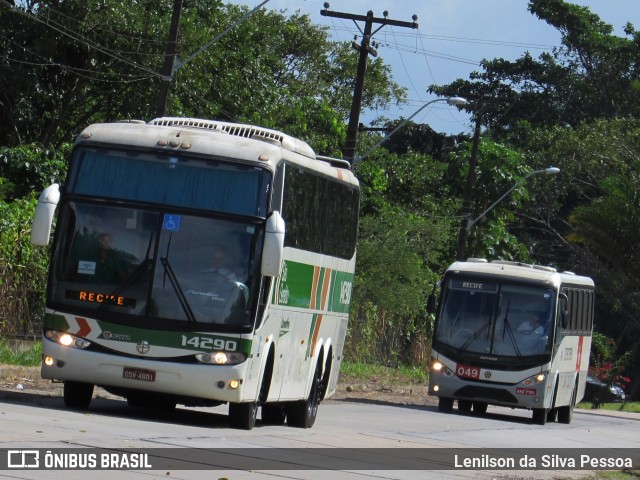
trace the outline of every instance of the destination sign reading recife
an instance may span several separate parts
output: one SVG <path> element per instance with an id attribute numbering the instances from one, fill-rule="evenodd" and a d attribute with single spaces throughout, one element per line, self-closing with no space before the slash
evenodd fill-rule
<path id="1" fill-rule="evenodd" d="M 69 299 L 95 303 L 108 303 L 112 305 L 130 308 L 134 308 L 136 304 L 136 299 L 119 295 L 107 294 L 99 292 L 70 290 L 65 290 L 65 298 Z"/>

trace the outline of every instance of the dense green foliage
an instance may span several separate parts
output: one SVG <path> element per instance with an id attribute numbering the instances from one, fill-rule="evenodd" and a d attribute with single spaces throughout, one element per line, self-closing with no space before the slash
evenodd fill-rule
<path id="1" fill-rule="evenodd" d="M 640 238 L 640 34 L 629 23 L 622 38 L 586 8 L 560 0 L 530 0 L 529 12 L 562 33 L 562 45 L 535 58 L 526 51 L 518 60 L 488 59 L 469 78 L 430 88 L 439 95 L 460 95 L 473 101 L 468 108 L 482 125 L 470 209 L 474 219 L 513 186 L 518 187 L 471 228 L 466 245 L 467 255 L 548 264 L 595 278 L 598 288 L 596 329 L 605 336 L 610 360 L 625 359 L 626 373 L 638 384 L 640 357 L 640 259 L 637 248 Z M 31 248 L 27 237 L 36 194 L 49 183 L 64 180 L 66 153 L 74 135 L 89 123 L 156 116 L 157 95 L 172 7 L 172 0 L 30 0 L 18 2 L 0 0 L 0 124 L 0 319 L 3 333 L 35 329 L 41 314 L 47 252 Z M 408 124 L 355 168 L 362 185 L 361 220 L 356 285 L 345 356 L 352 361 L 420 365 L 428 364 L 432 319 L 424 302 L 447 265 L 455 258 L 462 203 L 473 143 L 471 138 L 448 138 L 434 133 L 427 125 Z M 216 0 L 185 0 L 177 46 L 182 65 L 170 87 L 168 114 L 254 123 L 279 129 L 307 141 L 321 154 L 337 155 L 344 141 L 358 57 L 348 44 L 331 42 L 327 32 L 303 15 L 261 10 L 194 57 L 189 57 L 249 10 Z M 379 58 L 369 62 L 363 108 L 381 110 L 404 99 L 405 92 L 393 82 L 389 67 Z M 377 133 L 360 133 L 359 150 L 366 151 L 381 138 Z M 552 165 L 562 171 L 551 177 L 528 174 Z"/>

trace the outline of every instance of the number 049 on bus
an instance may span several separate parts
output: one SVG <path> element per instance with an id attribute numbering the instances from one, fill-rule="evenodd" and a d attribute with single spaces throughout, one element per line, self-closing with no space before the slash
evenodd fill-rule
<path id="1" fill-rule="evenodd" d="M 458 364 L 456 366 L 456 376 L 463 378 L 478 379 L 480 376 L 480 368 Z"/>

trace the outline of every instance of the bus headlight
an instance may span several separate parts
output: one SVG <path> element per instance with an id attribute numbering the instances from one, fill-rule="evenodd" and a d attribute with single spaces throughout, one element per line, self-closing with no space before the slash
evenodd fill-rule
<path id="1" fill-rule="evenodd" d="M 51 341 L 52 341 L 66 347 L 71 347 L 75 348 L 84 349 L 88 348 L 91 344 L 91 342 L 87 340 L 65 332 L 61 332 L 54 330 L 47 330 L 45 333 L 45 337 Z"/>
<path id="2" fill-rule="evenodd" d="M 205 353 L 199 353 L 195 355 L 196 359 L 201 363 L 205 364 L 218 365 L 234 365 L 242 363 L 246 360 L 246 355 L 242 353 L 238 352 L 234 352 L 218 351 L 219 352 Z"/>
<path id="3" fill-rule="evenodd" d="M 450 376 L 454 374 L 451 370 L 438 360 L 432 359 L 432 363 L 431 366 L 432 370 L 436 373 L 442 374 L 446 376 Z"/>
<path id="4" fill-rule="evenodd" d="M 543 383 L 547 377 L 547 376 L 546 372 L 541 372 L 524 380 L 522 383 L 523 384 L 527 386 L 534 385 L 534 384 Z"/>

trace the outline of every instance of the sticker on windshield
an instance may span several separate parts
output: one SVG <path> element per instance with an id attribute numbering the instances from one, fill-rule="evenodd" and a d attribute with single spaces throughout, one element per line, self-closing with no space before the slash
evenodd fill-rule
<path id="1" fill-rule="evenodd" d="M 179 231 L 180 227 L 181 216 L 173 214 L 165 214 L 163 221 L 163 229 L 169 231 L 175 231 L 175 232 Z"/>
<path id="2" fill-rule="evenodd" d="M 78 263 L 78 268 L 77 273 L 81 274 L 90 275 L 95 275 L 96 269 L 96 262 L 90 261 L 86 261 L 80 260 Z"/>

